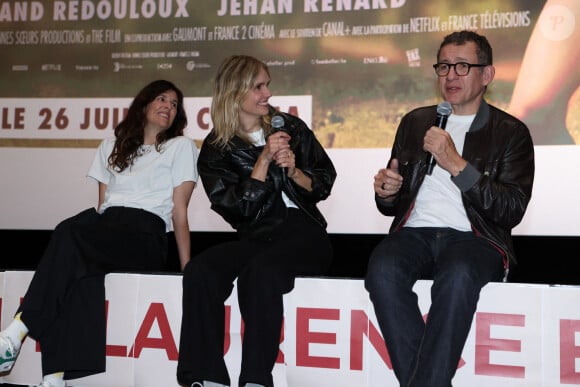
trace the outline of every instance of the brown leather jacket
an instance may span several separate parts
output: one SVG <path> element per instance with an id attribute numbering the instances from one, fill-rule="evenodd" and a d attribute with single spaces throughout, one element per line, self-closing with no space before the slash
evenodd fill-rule
<path id="1" fill-rule="evenodd" d="M 459 175 L 452 179 L 461 191 L 462 200 L 473 231 L 493 244 L 504 254 L 506 274 L 510 264 L 517 264 L 510 232 L 522 219 L 531 198 L 534 175 L 534 149 L 529 130 L 523 122 L 503 111 L 483 101 L 466 136 L 462 156 L 468 161 L 468 165 Z M 425 132 L 435 123 L 436 106 L 428 106 L 415 109 L 404 116 L 399 125 L 390 157 L 399 159 L 399 172 L 404 178 L 403 184 L 396 198 L 391 202 L 383 201 L 375 194 L 376 205 L 382 214 L 394 217 L 389 232 L 395 232 L 403 226 L 410 213 L 417 194 L 426 174 L 428 153 L 423 150 L 423 140 Z"/>

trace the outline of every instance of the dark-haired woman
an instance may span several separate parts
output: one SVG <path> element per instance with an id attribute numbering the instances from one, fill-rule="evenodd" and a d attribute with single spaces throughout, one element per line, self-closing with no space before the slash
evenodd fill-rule
<path id="1" fill-rule="evenodd" d="M 13 321 L 0 334 L 0 372 L 7 372 L 12 368 L 24 339 L 27 335 L 40 342 L 43 379 L 38 387 L 64 387 L 66 379 L 80 378 L 105 371 L 106 326 L 104 277 L 110 271 L 159 271 L 164 269 L 168 251 L 167 232 L 174 230 L 182 270 L 190 258 L 190 238 L 187 209 L 198 175 L 196 163 L 198 154 L 194 141 L 182 135 L 187 122 L 182 93 L 172 82 L 158 79 L 144 87 L 133 100 L 124 119 L 114 130 L 115 137 L 102 140 L 87 176 L 98 182 L 98 205 L 63 221 L 55 228 L 48 245 Z"/>

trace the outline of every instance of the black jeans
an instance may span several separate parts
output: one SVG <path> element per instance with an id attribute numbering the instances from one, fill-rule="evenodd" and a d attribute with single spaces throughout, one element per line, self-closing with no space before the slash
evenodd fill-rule
<path id="1" fill-rule="evenodd" d="M 371 255 L 365 281 L 392 363 L 395 374 L 402 387 L 450 387 L 458 365 L 465 342 L 469 333 L 481 289 L 488 282 L 501 280 L 504 271 L 502 254 L 488 242 L 471 232 L 463 232 L 446 228 L 404 228 L 398 232 L 391 233 L 376 247 Z M 417 296 L 412 289 L 417 280 L 423 278 L 433 278 L 431 290 L 431 304 L 426 323 L 419 308 Z"/>
<path id="2" fill-rule="evenodd" d="M 237 277 L 237 289 L 240 311 L 244 324 L 241 370 L 239 380 L 240 385 L 251 382 L 271 387 L 273 383 L 272 371 L 278 354 L 283 320 L 283 295 L 293 289 L 295 277 L 299 275 L 321 275 L 328 269 L 332 258 L 332 249 L 326 231 L 299 210 L 290 209 L 288 219 L 272 241 L 236 241 L 214 246 L 192 259 L 185 268 L 183 279 L 183 309 L 177 377 L 181 384 L 189 386 L 195 381 L 201 382 L 205 380 L 223 384 L 230 385 L 230 380 L 224 359 L 224 324 L 225 316 L 224 303 L 233 290 L 233 282 Z"/>
<path id="3" fill-rule="evenodd" d="M 158 271 L 164 268 L 168 250 L 165 223 L 160 217 L 144 210 L 121 207 L 108 208 L 102 215 L 91 208 L 61 222 L 54 230 L 19 309 L 22 313 L 21 318 L 29 330 L 29 336 L 40 342 L 43 375 L 65 371 L 65 379 L 78 378 L 105 371 L 106 327 L 104 278 L 107 273 L 113 271 Z"/>

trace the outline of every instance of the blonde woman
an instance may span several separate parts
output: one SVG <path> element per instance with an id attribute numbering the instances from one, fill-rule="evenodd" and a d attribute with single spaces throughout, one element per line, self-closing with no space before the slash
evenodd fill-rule
<path id="1" fill-rule="evenodd" d="M 213 209 L 237 231 L 238 240 L 211 247 L 192 259 L 185 269 L 183 279 L 183 312 L 177 378 L 183 386 L 230 386 L 230 380 L 223 357 L 224 341 L 224 303 L 231 293 L 236 279 L 240 312 L 245 324 L 239 386 L 273 386 L 272 371 L 277 357 L 283 317 L 283 295 L 292 289 L 296 275 L 321 275 L 331 264 L 332 250 L 326 231 L 326 221 L 315 205 L 329 196 L 336 176 L 333 164 L 311 130 L 297 117 L 277 112 L 269 105 L 270 91 L 270 73 L 264 63 L 250 56 L 235 55 L 226 59 L 219 68 L 215 82 L 211 114 L 214 127 L 202 144 L 198 166 L 203 185 Z M 272 116 L 283 121 L 283 131 L 272 127 Z"/>

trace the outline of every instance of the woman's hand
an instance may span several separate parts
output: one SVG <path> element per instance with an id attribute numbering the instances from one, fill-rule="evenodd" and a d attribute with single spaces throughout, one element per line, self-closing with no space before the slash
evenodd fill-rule
<path id="1" fill-rule="evenodd" d="M 262 155 L 265 155 L 269 161 L 275 161 L 280 167 L 279 159 L 284 155 L 288 154 L 284 152 L 290 151 L 290 147 L 289 142 L 291 137 L 287 132 L 281 131 L 277 131 L 268 136 Z"/>
<path id="2" fill-rule="evenodd" d="M 279 151 L 274 155 L 274 159 L 277 165 L 281 168 L 286 168 L 287 170 L 288 177 L 292 177 L 296 174 L 295 161 L 295 156 L 293 151 L 289 148 L 287 149 L 283 149 Z"/>
<path id="3" fill-rule="evenodd" d="M 282 152 L 289 151 L 290 147 L 289 143 L 290 139 L 290 135 L 283 131 L 273 132 L 266 140 L 266 143 L 262 152 L 254 165 L 254 168 L 251 174 L 252 178 L 262 181 L 265 181 L 270 163 L 275 160 L 278 166 L 280 163 L 276 160 L 278 156 L 276 156 Z"/>

